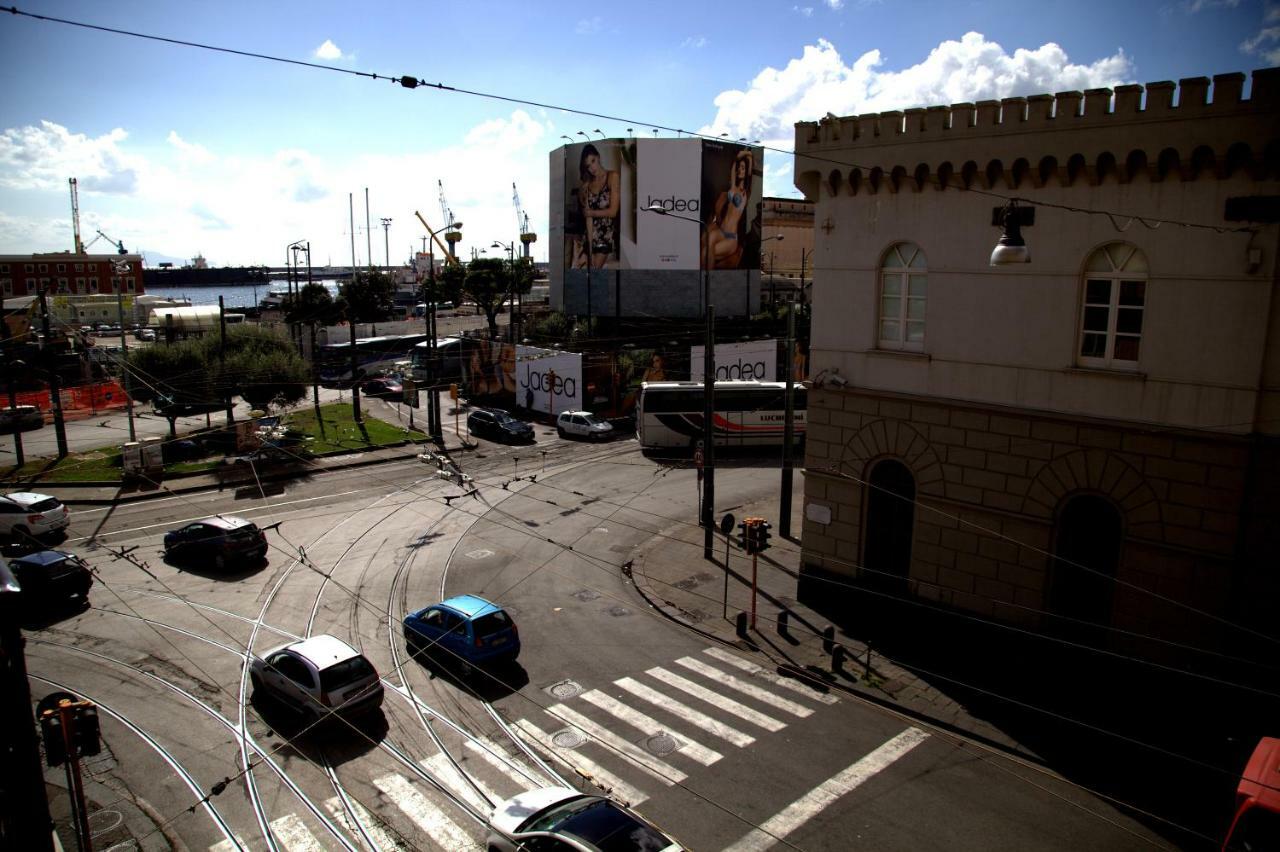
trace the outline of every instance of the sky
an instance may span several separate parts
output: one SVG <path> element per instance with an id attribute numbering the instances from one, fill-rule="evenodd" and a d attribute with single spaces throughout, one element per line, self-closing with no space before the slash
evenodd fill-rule
<path id="1" fill-rule="evenodd" d="M 1280 65 L 1280 3 L 1254 0 L 1076 0 L 1070 3 L 990 0 L 741 0 L 733 5 L 655 0 L 627 4 L 540 2 L 259 2 L 175 3 L 168 0 L 11 0 L 21 12 L 312 63 L 316 69 L 0 13 L 0 63 L 6 90 L 0 106 L 0 254 L 61 251 L 73 248 L 68 178 L 77 177 L 82 235 L 87 244 L 101 232 L 144 256 L 149 266 L 203 255 L 212 266 L 285 264 L 288 243 L 310 241 L 313 264 L 348 264 L 353 254 L 348 198 L 354 198 L 356 262 L 403 262 L 423 244 L 416 210 L 437 230 L 442 226 L 441 187 L 455 219 L 464 222 L 460 255 L 518 239 L 513 183 L 535 233 L 534 258 L 546 260 L 550 154 L 570 138 L 654 134 L 654 126 L 760 141 L 773 148 L 765 157 L 765 195 L 796 196 L 790 165 L 795 123 L 823 117 L 1245 71 Z M 414 77 L 470 93 L 401 85 L 329 69 Z M 89 250 L 112 250 L 101 237 Z"/>

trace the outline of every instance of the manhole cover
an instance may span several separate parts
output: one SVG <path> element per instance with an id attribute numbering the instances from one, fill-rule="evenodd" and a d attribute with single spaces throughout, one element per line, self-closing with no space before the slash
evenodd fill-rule
<path id="1" fill-rule="evenodd" d="M 587 739 L 582 733 L 574 729 L 568 728 L 556 732 L 552 735 L 551 739 L 554 745 L 561 748 L 577 748 L 585 743 Z"/>
<path id="2" fill-rule="evenodd" d="M 476 560 L 484 559 L 493 555 L 493 551 L 486 549 L 478 549 L 466 553 L 465 555 L 469 558 Z"/>
<path id="3" fill-rule="evenodd" d="M 555 698 L 562 700 L 572 698 L 578 695 L 582 692 L 582 687 L 571 680 L 564 680 L 547 687 L 545 691 Z"/>
<path id="4" fill-rule="evenodd" d="M 670 754 L 679 748 L 679 744 L 677 740 L 667 732 L 663 731 L 644 739 L 641 743 L 643 747 L 656 756 L 662 757 Z"/>
<path id="5" fill-rule="evenodd" d="M 625 607 L 619 606 L 613 606 L 607 610 L 607 613 L 615 617 L 619 617 L 626 616 L 631 614 L 631 610 Z"/>
<path id="6" fill-rule="evenodd" d="M 586 602 L 595 600 L 601 597 L 600 593 L 594 591 L 589 589 L 584 589 L 572 594 L 572 596 L 581 601 Z"/>

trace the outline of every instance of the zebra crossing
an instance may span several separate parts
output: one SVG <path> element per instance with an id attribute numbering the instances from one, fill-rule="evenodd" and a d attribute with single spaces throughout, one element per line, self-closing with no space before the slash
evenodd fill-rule
<path id="1" fill-rule="evenodd" d="M 701 652 L 612 681 L 611 688 L 581 689 L 511 723 L 511 730 L 528 748 L 550 759 L 565 779 L 578 775 L 632 806 L 743 749 L 840 701 L 835 695 L 815 690 L 714 646 Z M 445 802 L 430 785 L 395 772 L 370 779 L 378 800 L 377 814 L 371 813 L 372 801 L 362 804 L 333 797 L 322 803 L 335 825 L 348 832 L 353 846 L 365 847 L 364 837 L 382 849 L 412 848 L 425 837 L 439 849 L 481 849 L 486 831 L 458 808 Z M 530 789 L 563 783 L 521 759 L 518 748 L 483 739 L 467 740 L 460 756 L 467 766 L 465 775 L 441 752 L 426 758 L 419 764 L 438 784 L 482 814 L 498 802 Z M 837 775 L 812 789 L 735 844 L 735 852 L 767 848 L 920 743 L 926 735 L 911 727 Z M 294 852 L 332 848 L 332 835 L 315 836 L 295 813 L 269 823 L 278 848 Z M 226 840 L 209 847 L 210 852 L 232 852 L 236 844 Z"/>

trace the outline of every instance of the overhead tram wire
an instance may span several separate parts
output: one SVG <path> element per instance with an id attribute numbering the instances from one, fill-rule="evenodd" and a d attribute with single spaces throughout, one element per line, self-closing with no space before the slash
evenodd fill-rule
<path id="1" fill-rule="evenodd" d="M 641 125 L 672 133 L 683 134 L 706 141 L 726 141 L 719 136 L 681 129 L 660 123 L 645 121 L 520 97 L 431 82 L 408 75 L 390 75 L 344 68 L 187 40 L 155 35 L 30 12 L 11 7 L 0 7 L 0 11 L 27 18 L 129 37 L 255 59 L 350 75 L 373 80 L 384 80 L 409 89 L 421 88 L 464 95 L 598 119 L 633 127 Z M 1125 229 L 1135 220 L 1152 229 L 1164 224 L 1185 228 L 1209 230 L 1218 233 L 1251 233 L 1256 230 L 1253 226 L 1227 227 L 1053 203 L 972 187 L 961 187 L 964 191 L 1009 202 L 1020 201 L 1080 214 L 1107 216 L 1118 229 L 1116 219 L 1128 219 Z M 871 169 L 863 164 L 806 152 L 803 156 L 809 160 L 849 168 Z M 786 156 L 798 156 L 796 151 L 761 144 L 755 147 Z M 943 183 L 935 176 L 930 176 L 930 182 L 942 188 Z"/>

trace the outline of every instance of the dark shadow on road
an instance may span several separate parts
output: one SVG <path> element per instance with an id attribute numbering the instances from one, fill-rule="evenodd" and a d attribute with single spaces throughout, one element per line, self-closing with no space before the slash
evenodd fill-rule
<path id="1" fill-rule="evenodd" d="M 225 569 L 220 570 L 211 564 L 191 557 L 162 556 L 162 560 L 165 564 L 175 568 L 181 572 L 187 573 L 222 582 L 235 582 L 249 578 L 263 571 L 270 564 L 266 558 L 229 564 Z"/>
<path id="2" fill-rule="evenodd" d="M 336 766 L 364 755 L 376 748 L 390 730 L 388 722 L 381 708 L 352 717 L 329 715 L 317 722 L 310 714 L 303 713 L 295 708 L 260 690 L 254 690 L 249 702 L 274 735 L 287 742 L 274 751 L 279 756 L 298 756 L 318 765 L 325 757 Z"/>
<path id="3" fill-rule="evenodd" d="M 420 651 L 412 655 L 412 659 L 424 668 L 431 677 L 441 679 L 456 688 L 489 703 L 493 702 L 519 691 L 530 682 L 527 672 L 518 662 L 473 667 L 465 672 L 457 659 L 445 659 L 448 655 L 443 653 L 433 654 L 426 651 Z"/>

